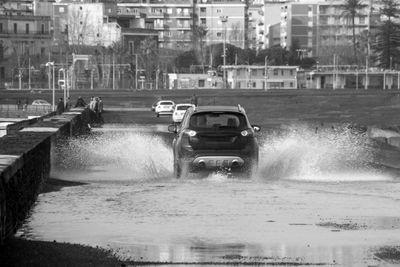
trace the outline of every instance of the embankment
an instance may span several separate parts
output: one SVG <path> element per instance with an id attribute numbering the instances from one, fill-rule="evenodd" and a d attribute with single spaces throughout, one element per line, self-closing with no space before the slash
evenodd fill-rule
<path id="1" fill-rule="evenodd" d="M 74 109 L 69 112 L 49 117 L 44 117 L 31 122 L 19 123 L 17 128 L 10 126 L 8 134 L 0 138 L 0 242 L 13 235 L 23 222 L 29 213 L 32 206 L 36 199 L 43 182 L 49 175 L 52 157 L 58 143 L 71 136 L 78 135 L 89 131 L 88 124 L 90 121 L 89 111 L 85 109 Z"/>

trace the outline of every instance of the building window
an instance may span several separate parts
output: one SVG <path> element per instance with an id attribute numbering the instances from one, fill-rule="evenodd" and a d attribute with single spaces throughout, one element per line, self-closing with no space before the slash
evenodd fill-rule
<path id="1" fill-rule="evenodd" d="M 198 81 L 198 86 L 202 88 L 205 87 L 205 80 L 202 79 Z"/>
<path id="2" fill-rule="evenodd" d="M 365 24 L 365 17 L 360 17 L 359 20 L 359 24 Z"/>
<path id="3" fill-rule="evenodd" d="M 290 75 L 293 76 L 293 70 L 290 70 Z"/>
<path id="4" fill-rule="evenodd" d="M 201 25 L 206 25 L 206 19 L 205 18 L 201 18 L 200 21 L 201 21 Z"/>
<path id="5" fill-rule="evenodd" d="M 278 75 L 278 69 L 274 69 L 273 73 L 275 77 L 276 76 Z"/>
<path id="6" fill-rule="evenodd" d="M 222 9 L 217 9 L 216 12 L 218 13 L 222 13 Z"/>
<path id="7" fill-rule="evenodd" d="M 41 47 L 40 52 L 41 56 L 44 56 L 45 54 L 45 48 L 43 47 Z"/>
<path id="8" fill-rule="evenodd" d="M 200 10 L 200 12 L 204 13 L 205 11 L 206 13 L 206 8 L 205 7 L 201 7 Z"/>
<path id="9" fill-rule="evenodd" d="M 282 68 L 281 72 L 281 76 L 284 76 L 284 70 Z"/>
<path id="10" fill-rule="evenodd" d="M 281 82 L 281 88 L 284 88 L 284 82 Z"/>
<path id="11" fill-rule="evenodd" d="M 43 24 L 41 24 L 41 33 L 44 34 L 45 32 L 45 25 Z"/>
<path id="12" fill-rule="evenodd" d="M 217 34 L 217 37 L 222 37 L 222 33 L 221 32 L 217 32 L 216 36 Z"/>
<path id="13" fill-rule="evenodd" d="M 4 80 L 5 78 L 5 68 L 4 67 L 0 67 L 0 79 Z"/>
<path id="14" fill-rule="evenodd" d="M 17 23 L 14 23 L 13 26 L 14 33 L 17 33 L 18 30 Z"/>
<path id="15" fill-rule="evenodd" d="M 253 88 L 256 88 L 256 82 L 253 82 Z"/>
<path id="16" fill-rule="evenodd" d="M 293 87 L 293 82 L 290 82 L 290 87 Z"/>
<path id="17" fill-rule="evenodd" d="M 3 32 L 3 25 L 4 24 L 0 23 L 0 32 Z"/>

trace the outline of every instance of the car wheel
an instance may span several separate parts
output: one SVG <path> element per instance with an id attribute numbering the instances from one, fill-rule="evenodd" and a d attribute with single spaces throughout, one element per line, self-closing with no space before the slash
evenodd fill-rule
<path id="1" fill-rule="evenodd" d="M 257 173 L 258 169 L 258 159 L 255 159 L 251 160 L 244 170 L 243 172 L 243 176 L 246 178 L 251 178 Z"/>
<path id="2" fill-rule="evenodd" d="M 182 172 L 181 168 L 178 163 L 175 162 L 174 165 L 174 177 L 178 179 L 180 179 L 181 178 Z"/>

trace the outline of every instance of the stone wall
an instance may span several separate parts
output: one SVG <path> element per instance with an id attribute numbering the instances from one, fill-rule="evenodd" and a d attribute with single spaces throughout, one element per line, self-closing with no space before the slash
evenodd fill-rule
<path id="1" fill-rule="evenodd" d="M 90 118 L 88 109 L 73 109 L 69 112 L 66 112 L 61 115 L 41 118 L 31 124 L 25 125 L 23 129 L 14 129 L 8 134 L 0 139 L 0 242 L 13 235 L 25 220 L 38 195 L 41 186 L 45 180 L 49 175 L 52 157 L 51 156 L 52 152 L 56 147 L 57 143 L 71 136 L 81 134 L 89 131 Z"/>

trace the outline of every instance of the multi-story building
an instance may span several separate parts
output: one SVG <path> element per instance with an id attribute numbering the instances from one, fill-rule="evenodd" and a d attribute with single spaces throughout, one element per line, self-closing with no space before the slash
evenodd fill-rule
<path id="1" fill-rule="evenodd" d="M 346 14 L 345 6 L 343 0 L 320 1 L 309 1 L 288 3 L 282 6 L 281 11 L 281 46 L 285 47 L 289 50 L 292 45 L 297 45 L 303 56 L 318 57 L 329 54 L 323 49 L 335 49 L 339 46 L 352 45 L 353 32 L 350 14 Z M 368 24 L 372 21 L 377 21 L 378 15 L 374 13 L 370 14 L 370 0 L 365 0 L 363 8 L 358 12 L 355 18 L 355 34 L 358 36 L 367 30 Z"/>
<path id="2" fill-rule="evenodd" d="M 264 49 L 266 46 L 265 23 L 265 19 L 264 0 L 255 0 L 249 4 L 248 11 L 248 47 L 251 49 Z"/>
<path id="3" fill-rule="evenodd" d="M 52 42 L 51 27 L 51 20 L 49 16 L 35 16 L 30 13 L 24 13 L 24 15 L 16 15 L 6 12 L 7 15 L 0 15 L 0 80 L 3 85 L 5 81 L 11 81 L 16 76 L 21 79 L 23 75 L 26 77 L 29 69 L 38 68 L 39 58 L 44 58 L 50 50 Z M 24 5 L 23 11 L 25 11 L 25 7 Z"/>
<path id="4" fill-rule="evenodd" d="M 206 28 L 207 32 L 206 41 L 207 44 L 211 44 L 224 42 L 229 43 L 238 47 L 245 48 L 246 46 L 248 25 L 247 8 L 247 1 L 237 0 L 203 0 L 196 5 L 196 13 L 198 16 L 198 24 Z"/>
<path id="5" fill-rule="evenodd" d="M 289 3 L 281 6 L 281 46 L 290 49 L 294 44 L 305 53 L 304 56 L 312 57 L 317 55 L 316 51 L 317 43 L 318 8 L 318 5 L 313 3 Z"/>
<path id="6" fill-rule="evenodd" d="M 265 37 L 264 42 L 263 49 L 272 47 L 272 46 L 276 45 L 276 43 L 272 44 L 270 42 L 271 38 L 273 40 L 277 37 L 276 32 L 270 32 L 271 29 L 276 30 L 276 25 L 281 23 L 281 7 L 293 0 L 263 0 L 264 2 L 263 8 L 264 18 L 264 35 Z"/>
<path id="7" fill-rule="evenodd" d="M 118 3 L 117 14 L 111 19 L 115 19 L 123 28 L 132 28 L 153 29 L 158 32 L 158 40 L 160 48 L 168 48 L 182 50 L 187 50 L 191 48 L 192 43 L 193 7 L 194 9 L 193 0 L 167 0 L 151 1 L 141 0 L 133 1 L 123 0 Z"/>

